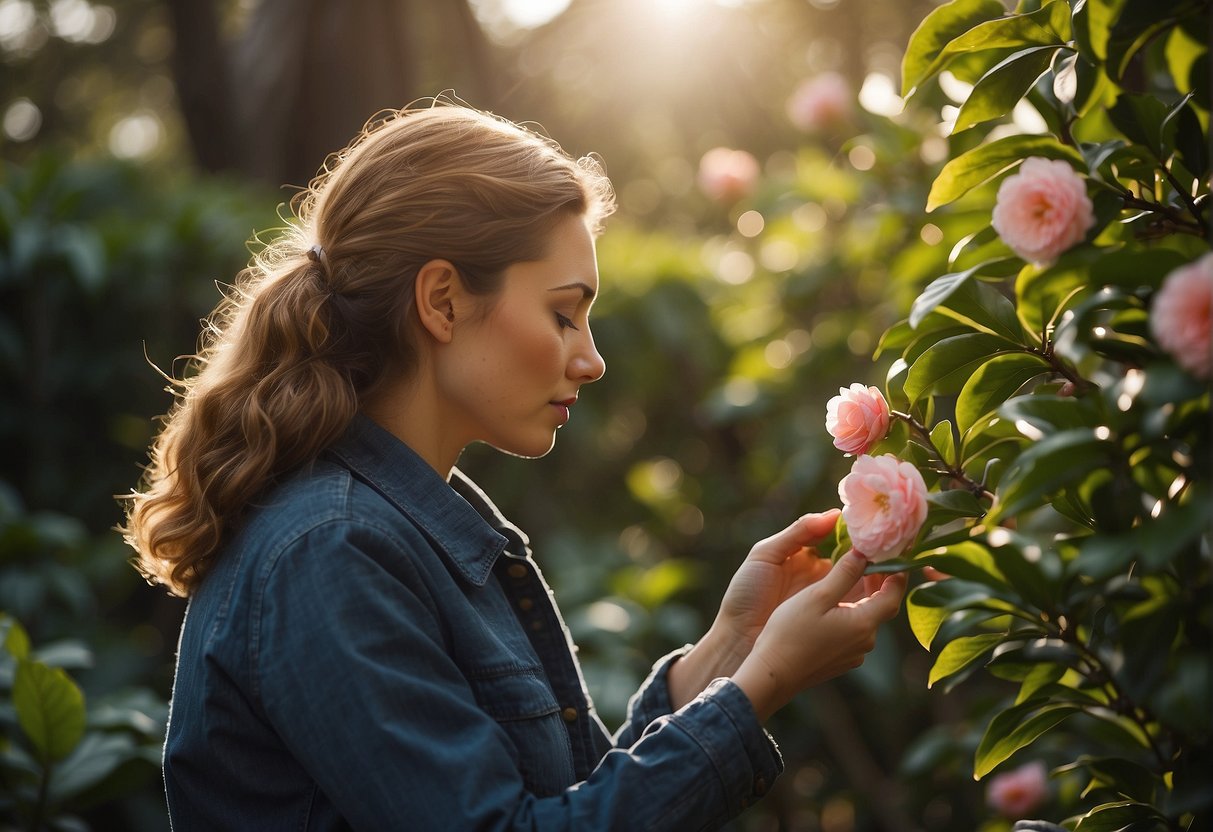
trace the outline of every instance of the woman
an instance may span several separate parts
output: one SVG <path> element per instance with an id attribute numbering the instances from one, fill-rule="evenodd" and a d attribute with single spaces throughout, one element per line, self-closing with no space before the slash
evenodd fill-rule
<path id="1" fill-rule="evenodd" d="M 132 498 L 126 531 L 145 575 L 190 598 L 181 638 L 164 761 L 170 815 L 175 829 L 697 829 L 717 827 L 767 790 L 782 763 L 760 724 L 798 691 L 858 665 L 873 645 L 877 624 L 895 614 L 905 585 L 902 577 L 862 579 L 864 558 L 849 554 L 832 569 L 809 549 L 833 527 L 835 512 L 808 515 L 755 547 L 734 578 L 711 629 L 701 640 L 662 659 L 631 704 L 627 724 L 612 738 L 591 705 L 567 633 L 524 537 L 454 465 L 464 447 L 477 440 L 522 457 L 546 454 L 584 386 L 606 370 L 591 336 L 588 313 L 599 288 L 593 240 L 612 205 L 609 185 L 598 166 L 510 123 L 458 106 L 394 113 L 373 125 L 329 166 L 297 204 L 298 222 L 258 256 L 212 319 L 197 365 L 153 446 L 143 491 Z"/>

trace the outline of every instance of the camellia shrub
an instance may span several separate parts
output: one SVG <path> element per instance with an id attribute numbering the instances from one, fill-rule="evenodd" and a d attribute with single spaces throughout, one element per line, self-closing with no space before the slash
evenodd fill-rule
<path id="1" fill-rule="evenodd" d="M 932 185 L 925 210 L 983 212 L 989 222 L 952 243 L 947 272 L 926 284 L 904 319 L 887 330 L 876 354 L 897 354 L 881 391 L 856 382 L 828 404 L 826 424 L 838 450 L 855 456 L 853 469 L 839 485 L 844 510 L 837 532 L 837 552 L 854 545 L 884 570 L 932 568 L 907 598 L 908 618 L 917 640 L 935 655 L 927 684 L 947 691 L 980 668 L 1017 686 L 989 720 L 972 764 L 975 778 L 991 776 L 990 803 L 1007 817 L 1022 817 L 1043 802 L 1042 754 L 1052 777 L 1081 784 L 1058 798 L 1071 816 L 1051 819 L 1077 831 L 1213 829 L 1210 495 L 1210 397 L 1213 255 L 1209 251 L 1209 2 L 1089 0 L 1022 3 L 1011 13 L 998 0 L 952 0 L 930 14 L 911 37 L 902 65 L 905 97 L 945 70 L 972 89 L 955 114 L 951 155 Z M 1037 134 L 1009 133 L 1001 124 L 1022 101 L 1037 110 L 1048 129 Z"/>

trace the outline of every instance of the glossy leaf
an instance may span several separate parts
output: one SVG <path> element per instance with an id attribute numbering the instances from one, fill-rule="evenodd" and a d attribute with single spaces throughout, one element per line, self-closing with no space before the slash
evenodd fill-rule
<path id="1" fill-rule="evenodd" d="M 1013 516 L 1038 504 L 1044 496 L 1079 480 L 1095 468 L 1109 464 L 1111 447 L 1107 439 L 1102 439 L 1092 428 L 1077 428 L 1053 434 L 1030 446 L 1021 453 L 1003 476 L 998 492 L 998 497 L 989 517 L 990 523 L 996 523 L 1006 517 Z"/>
<path id="2" fill-rule="evenodd" d="M 1095 416 L 1094 408 L 1088 404 L 1089 400 L 1070 396 L 1036 394 L 1028 396 L 1020 396 L 1009 399 L 998 408 L 998 412 L 1001 417 L 1016 423 L 1022 422 L 1043 434 L 1082 427 L 1090 423 Z"/>
<path id="3" fill-rule="evenodd" d="M 907 613 L 912 632 L 922 645 L 928 649 L 944 621 L 953 613 L 962 610 L 985 610 L 997 613 L 1015 609 L 1013 605 L 991 592 L 992 586 L 997 586 L 997 582 L 971 580 L 972 572 L 963 573 L 963 566 L 953 571 L 956 577 L 941 581 L 927 583 L 915 588 L 907 597 Z M 914 560 L 916 562 L 945 564 L 942 559 L 936 560 L 934 555 Z"/>
<path id="4" fill-rule="evenodd" d="M 955 460 L 955 445 L 951 423 L 947 420 L 942 420 L 933 427 L 930 432 L 931 442 L 942 457 L 941 461 L 947 464 L 952 464 Z"/>
<path id="5" fill-rule="evenodd" d="M 940 56 L 948 44 L 978 24 L 1000 16 L 1005 12 L 1002 4 L 996 0 L 952 0 L 929 13 L 911 35 L 902 63 L 902 97 L 908 97 L 914 93 L 919 85 L 936 71 L 940 63 Z"/>
<path id="6" fill-rule="evenodd" d="M 945 394 L 958 392 L 965 382 L 980 365 L 994 356 L 1012 352 L 1020 348 L 1005 339 L 983 333 L 971 333 L 945 338 L 922 354 L 908 370 L 903 387 L 906 396 L 912 404 L 928 392 Z"/>
<path id="7" fill-rule="evenodd" d="M 989 724 L 977 748 L 974 765 L 974 778 L 980 780 L 1017 751 L 1029 745 L 1046 732 L 1081 710 L 1080 706 L 1070 703 L 1054 703 L 1033 699 L 999 712 Z"/>
<path id="8" fill-rule="evenodd" d="M 930 212 L 959 198 L 969 191 L 1021 163 L 1023 159 L 1033 156 L 1065 160 L 1077 166 L 1083 164 L 1083 157 L 1078 151 L 1047 135 L 1014 135 L 989 142 L 967 151 L 948 162 L 933 181 L 925 209 Z"/>
<path id="9" fill-rule="evenodd" d="M 1040 356 L 1026 352 L 1016 352 L 995 356 L 980 366 L 966 382 L 960 392 L 956 406 L 957 427 L 962 436 L 966 436 L 982 417 L 992 412 L 1013 395 L 1028 381 L 1050 370 L 1050 365 Z"/>
<path id="10" fill-rule="evenodd" d="M 951 132 L 955 134 L 983 122 L 1002 117 L 1009 113 L 1049 67 L 1058 46 L 1034 46 L 1014 53 L 989 70 L 976 84 L 961 108 Z"/>
<path id="11" fill-rule="evenodd" d="M 937 683 L 959 673 L 971 665 L 990 655 L 996 646 L 1006 638 L 1006 633 L 991 633 L 955 639 L 944 646 L 930 671 L 927 685 L 929 689 Z"/>
<path id="12" fill-rule="evenodd" d="M 1121 801 L 1103 804 L 1092 809 L 1079 819 L 1075 832 L 1120 832 L 1142 821 L 1151 822 L 1152 828 L 1157 823 L 1165 823 L 1165 818 L 1149 805 L 1130 801 Z"/>

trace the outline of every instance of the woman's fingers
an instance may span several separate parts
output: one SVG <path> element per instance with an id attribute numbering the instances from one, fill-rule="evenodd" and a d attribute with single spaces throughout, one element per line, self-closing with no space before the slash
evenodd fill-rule
<path id="1" fill-rule="evenodd" d="M 799 518 L 783 530 L 757 543 L 751 551 L 750 557 L 773 563 L 782 563 L 789 557 L 803 549 L 809 547 L 825 538 L 835 527 L 840 510 L 832 509 L 825 512 L 807 514 Z"/>
<path id="2" fill-rule="evenodd" d="M 852 550 L 838 560 L 828 574 L 818 581 L 815 587 L 816 596 L 825 607 L 832 607 L 842 603 L 862 578 L 868 562 L 863 556 Z"/>

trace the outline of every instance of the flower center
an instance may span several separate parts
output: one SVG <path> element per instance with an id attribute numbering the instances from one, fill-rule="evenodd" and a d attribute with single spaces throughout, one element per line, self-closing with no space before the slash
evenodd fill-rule
<path id="1" fill-rule="evenodd" d="M 881 511 L 887 511 L 889 508 L 889 495 L 883 492 L 875 494 L 874 501 Z"/>

